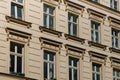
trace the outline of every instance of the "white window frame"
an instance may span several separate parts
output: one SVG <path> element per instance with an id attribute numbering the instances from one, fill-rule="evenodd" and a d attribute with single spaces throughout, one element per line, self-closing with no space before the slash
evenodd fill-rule
<path id="1" fill-rule="evenodd" d="M 44 64 L 46 62 L 48 65 L 47 69 L 48 71 L 47 70 L 48 76 L 47 74 L 47 79 L 45 77 L 44 80 L 52 80 L 50 78 L 49 72 L 51 71 L 49 71 L 50 67 L 49 64 L 53 64 L 54 66 L 54 73 L 53 77 L 55 80 L 55 67 L 56 69 L 55 62 L 55 56 L 54 52 L 49 52 L 51 51 L 44 50 L 44 53 L 47 52 L 47 60 L 44 59 Z M 54 56 L 54 61 L 49 61 L 50 59 L 50 54 L 53 54 Z"/>
<path id="2" fill-rule="evenodd" d="M 112 28 L 112 47 L 115 48 L 119 48 L 119 30 L 117 30 Z M 118 42 L 118 47 L 116 44 L 116 39 L 118 40 L 117 44 Z M 116 32 L 118 36 L 115 36 Z M 114 30 L 114 34 L 113 32 Z"/>
<path id="3" fill-rule="evenodd" d="M 91 21 L 91 41 L 98 43 L 100 43 L 100 27 L 100 23 L 93 21 Z M 99 38 L 97 42 L 96 39 L 97 38 L 95 32 L 96 33 L 97 32 L 99 37 L 98 38 Z M 95 24 L 93 25 L 93 23 L 94 23 L 99 24 L 99 26 L 95 26 Z M 98 27 L 98 30 L 94 28 Z M 92 36 L 92 32 L 93 30 L 93 34 Z M 93 39 L 92 41 L 92 37 L 93 35 Z M 93 26 L 93 27 L 92 29 L 92 24 Z"/>
<path id="4" fill-rule="evenodd" d="M 50 25 L 49 24 L 49 20 L 50 22 L 49 17 L 52 16 L 53 18 L 53 24 L 52 29 L 56 28 L 55 27 L 55 7 L 44 4 L 43 11 L 43 25 L 47 28 L 51 29 Z M 46 26 L 44 24 L 44 16 L 46 13 L 47 17 Z M 51 7 L 53 10 L 53 14 L 50 14 L 49 11 Z M 47 7 L 47 11 L 45 13 L 44 9 L 45 5 Z"/>
<path id="5" fill-rule="evenodd" d="M 74 36 L 78 36 L 78 16 L 73 14 L 69 12 L 68 13 L 68 32 L 69 34 Z M 73 25 L 75 24 L 77 28 L 76 29 L 76 35 L 72 32 L 74 32 L 73 29 L 74 26 Z M 76 17 L 77 18 L 75 23 L 73 20 L 73 17 Z M 69 26 L 69 22 L 71 25 L 72 26 Z M 69 21 L 69 17 L 72 17 L 70 19 Z M 69 33 L 69 29 L 70 27 L 70 31 Z M 72 16 L 70 16 L 70 15 L 71 15 Z"/>
<path id="6" fill-rule="evenodd" d="M 95 80 L 97 80 L 97 75 L 100 75 L 100 79 L 98 80 L 102 80 L 101 77 L 102 79 L 101 75 L 102 69 L 101 71 L 102 65 L 97 63 L 92 63 L 92 80 L 93 80 L 93 74 L 95 74 Z M 93 65 L 97 65 L 95 67 L 95 71 L 93 71 Z M 96 68 L 97 69 L 98 66 L 100 71 L 101 72 L 97 72 Z"/>
<path id="7" fill-rule="evenodd" d="M 11 8 L 13 4 L 14 5 L 15 11 L 15 16 L 14 14 L 15 17 L 13 18 L 20 19 L 18 16 L 17 9 L 18 6 L 20 6 L 22 11 L 22 15 L 21 19 L 23 20 L 24 18 L 24 14 L 23 16 L 24 10 L 24 0 L 22 1 L 23 3 L 18 2 L 18 0 L 12 0 L 11 4 Z M 12 14 L 11 15 L 12 17 Z"/>
<path id="8" fill-rule="evenodd" d="M 110 7 L 113 9 L 118 10 L 118 7 L 119 0 L 115 0 L 110 0 Z M 115 1 L 116 1 L 117 5 L 116 4 L 117 8 L 117 9 L 115 9 Z"/>
<path id="9" fill-rule="evenodd" d="M 15 43 L 16 44 L 16 43 L 20 45 L 24 45 L 24 47 L 22 49 L 22 53 L 21 54 L 17 53 L 17 49 L 18 49 L 16 45 L 15 47 L 15 52 L 10 51 L 10 55 L 14 55 L 15 57 L 14 69 L 14 73 L 9 72 L 12 74 L 15 74 L 13 73 L 17 74 L 17 57 L 22 57 L 22 72 L 19 74 L 24 74 L 25 71 L 24 70 L 25 66 L 24 68 L 24 62 L 25 64 L 24 59 L 25 47 L 25 45 L 23 44 L 12 41 L 10 41 L 10 46 L 11 48 L 11 43 Z M 10 65 L 11 65 L 11 64 L 10 63 Z"/>
<path id="10" fill-rule="evenodd" d="M 69 69 L 72 69 L 72 79 L 71 80 L 76 80 L 74 79 L 74 70 L 77 70 L 77 80 L 79 80 L 79 68 L 78 67 L 79 67 L 79 62 L 78 62 L 79 60 L 75 58 L 69 57 L 69 60 L 70 60 L 70 58 L 72 59 L 72 62 L 71 65 L 69 65 Z M 73 64 L 75 63 L 73 63 L 74 62 L 74 60 L 77 60 L 77 67 L 74 66 Z M 70 80 L 70 79 L 69 80 Z"/>
<path id="11" fill-rule="evenodd" d="M 114 68 L 113 71 L 113 80 L 117 80 L 120 79 L 120 70 Z M 115 70 L 115 74 L 114 76 L 114 72 Z M 119 72 L 119 76 L 117 75 Z"/>

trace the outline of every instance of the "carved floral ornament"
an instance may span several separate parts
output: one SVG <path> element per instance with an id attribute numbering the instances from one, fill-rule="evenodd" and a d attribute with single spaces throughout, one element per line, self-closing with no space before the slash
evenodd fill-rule
<path id="1" fill-rule="evenodd" d="M 115 68 L 120 69 L 120 59 L 114 57 L 110 57 L 111 65 L 111 66 Z"/>
<path id="2" fill-rule="evenodd" d="M 32 34 L 24 32 L 17 30 L 9 28 L 6 28 L 7 36 L 7 40 L 10 40 L 8 39 L 12 40 L 16 40 L 24 43 L 28 43 L 29 46 L 29 40 L 30 42 L 31 36 Z"/>
<path id="3" fill-rule="evenodd" d="M 67 44 L 65 45 L 66 51 L 67 54 L 65 54 L 73 57 L 78 58 L 82 57 L 82 60 L 85 52 L 85 49 L 74 46 Z"/>
<path id="4" fill-rule="evenodd" d="M 101 54 L 103 53 L 98 53 L 93 51 L 89 51 L 90 59 L 90 61 L 100 64 L 105 64 L 106 63 L 107 55 Z"/>
<path id="5" fill-rule="evenodd" d="M 101 13 L 92 9 L 88 8 L 87 10 L 89 15 L 89 19 L 91 19 L 91 20 L 101 23 L 99 22 L 104 23 L 105 17 L 106 19 L 106 14 Z"/>
<path id="6" fill-rule="evenodd" d="M 41 49 L 45 49 L 56 52 L 60 52 L 61 46 L 62 48 L 62 43 L 60 42 L 49 39 L 48 38 L 40 37 L 39 39 L 41 43 Z"/>

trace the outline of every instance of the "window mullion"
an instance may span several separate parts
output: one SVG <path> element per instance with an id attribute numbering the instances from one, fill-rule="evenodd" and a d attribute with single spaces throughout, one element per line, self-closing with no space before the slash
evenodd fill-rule
<path id="1" fill-rule="evenodd" d="M 15 18 L 18 18 L 17 13 L 18 15 L 17 10 L 17 5 L 15 5 Z"/>

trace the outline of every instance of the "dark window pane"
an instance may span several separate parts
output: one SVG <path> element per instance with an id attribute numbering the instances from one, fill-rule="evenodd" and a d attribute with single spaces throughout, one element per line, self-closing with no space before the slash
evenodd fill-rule
<path id="1" fill-rule="evenodd" d="M 77 61 L 78 60 L 74 59 L 74 65 L 73 63 L 74 67 L 77 67 Z"/>
<path id="2" fill-rule="evenodd" d="M 94 31 L 92 29 L 91 34 L 91 40 L 94 41 Z"/>
<path id="3" fill-rule="evenodd" d="M 48 15 L 44 14 L 44 26 L 47 27 L 47 16 Z"/>
<path id="4" fill-rule="evenodd" d="M 44 12 L 47 12 L 47 7 L 48 6 L 44 5 Z"/>
<path id="5" fill-rule="evenodd" d="M 15 52 L 15 44 L 12 42 L 10 42 L 10 50 L 11 52 Z"/>
<path id="6" fill-rule="evenodd" d="M 77 80 L 77 76 L 78 78 L 77 74 L 77 70 L 74 69 L 74 80 Z"/>
<path id="7" fill-rule="evenodd" d="M 53 16 L 49 16 L 49 28 L 52 29 L 53 29 L 53 26 L 54 20 Z"/>
<path id="8" fill-rule="evenodd" d="M 96 74 L 92 73 L 92 80 L 95 80 L 95 75 Z"/>
<path id="9" fill-rule="evenodd" d="M 50 61 L 54 61 L 54 54 L 50 54 Z"/>
<path id="10" fill-rule="evenodd" d="M 21 57 L 17 57 L 17 73 L 22 73 L 22 58 Z"/>
<path id="11" fill-rule="evenodd" d="M 18 0 L 18 2 L 23 3 L 23 0 Z"/>
<path id="12" fill-rule="evenodd" d="M 71 25 L 72 25 L 69 21 L 68 26 L 68 33 L 71 34 Z"/>
<path id="13" fill-rule="evenodd" d="M 95 32 L 96 36 L 96 42 L 99 42 L 99 33 L 97 32 Z"/>
<path id="14" fill-rule="evenodd" d="M 54 78 L 54 64 L 49 64 L 49 74 L 50 80 L 53 80 Z"/>
<path id="15" fill-rule="evenodd" d="M 15 61 L 14 63 L 15 59 L 15 56 L 14 55 L 10 55 L 10 72 L 14 72 L 15 65 Z"/>
<path id="16" fill-rule="evenodd" d="M 73 24 L 73 35 L 77 36 L 75 35 L 77 35 L 77 25 L 75 24 Z"/>
<path id="17" fill-rule="evenodd" d="M 54 8 L 50 7 L 49 9 L 49 13 L 53 15 L 54 13 Z"/>
<path id="18" fill-rule="evenodd" d="M 17 14 L 18 19 L 22 19 L 22 7 L 17 7 L 17 13 L 18 15 Z"/>
<path id="19" fill-rule="evenodd" d="M 100 76 L 101 75 L 97 74 L 97 80 L 100 80 Z"/>
<path id="20" fill-rule="evenodd" d="M 69 58 L 69 63 L 70 67 L 72 64 L 72 60 L 73 59 Z"/>
<path id="21" fill-rule="evenodd" d="M 47 55 L 48 55 L 46 51 L 44 51 L 44 59 L 47 60 Z"/>
<path id="22" fill-rule="evenodd" d="M 69 68 L 69 80 L 72 80 L 72 70 L 73 69 Z"/>
<path id="23" fill-rule="evenodd" d="M 48 70 L 48 66 L 46 62 L 44 62 L 44 79 L 45 77 L 47 80 L 48 76 L 47 78 L 48 72 L 47 73 Z"/>
<path id="24" fill-rule="evenodd" d="M 14 17 L 15 17 L 15 5 L 12 4 L 11 7 L 11 16 Z"/>
<path id="25" fill-rule="evenodd" d="M 22 50 L 24 46 L 20 44 L 17 44 L 17 52 L 21 54 L 22 54 Z"/>
<path id="26" fill-rule="evenodd" d="M 73 15 L 73 22 L 77 23 L 77 16 Z"/>

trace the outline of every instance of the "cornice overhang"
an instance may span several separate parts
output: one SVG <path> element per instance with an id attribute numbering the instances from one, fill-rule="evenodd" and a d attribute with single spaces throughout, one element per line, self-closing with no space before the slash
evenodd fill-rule
<path id="1" fill-rule="evenodd" d="M 5 16 L 6 19 L 8 23 L 11 22 L 17 23 L 25 26 L 28 28 L 31 27 L 32 23 L 22 20 L 14 18 L 10 16 Z"/>
<path id="2" fill-rule="evenodd" d="M 85 39 L 74 36 L 68 34 L 64 34 L 64 35 L 67 41 L 68 40 L 72 40 L 77 41 L 83 43 L 81 44 L 85 43 Z"/>
<path id="3" fill-rule="evenodd" d="M 68 1 L 70 0 L 66 1 L 67 6 L 71 6 L 80 10 L 83 10 L 85 7 L 72 1 Z"/>
<path id="4" fill-rule="evenodd" d="M 107 12 L 109 12 L 118 16 L 120 16 L 120 11 L 116 10 L 113 9 L 109 7 L 99 3 L 91 0 L 82 0 L 82 1 L 91 5 L 98 8 L 99 9 L 103 10 Z"/>
<path id="5" fill-rule="evenodd" d="M 101 18 L 105 18 L 106 14 L 101 13 L 92 9 L 88 8 L 87 10 L 89 14 L 89 15 L 93 15 L 97 16 Z"/>
<path id="6" fill-rule="evenodd" d="M 111 53 L 113 52 L 120 53 L 120 49 L 115 49 L 117 48 L 110 47 L 109 49 Z"/>
<path id="7" fill-rule="evenodd" d="M 14 75 L 5 73 L 0 72 L 0 76 L 1 74 L 4 78 L 4 76 L 9 77 L 17 78 L 21 80 L 21 79 L 24 80 L 38 80 L 36 79 L 35 79 L 27 77 Z"/>
<path id="8" fill-rule="evenodd" d="M 62 42 L 60 42 L 46 38 L 42 37 L 39 38 L 39 39 L 42 44 L 46 44 L 54 46 L 61 48 L 62 46 Z"/>
<path id="9" fill-rule="evenodd" d="M 25 32 L 14 29 L 10 28 L 7 28 L 5 29 L 9 36 L 10 35 L 14 35 L 19 36 L 25 38 L 30 39 L 32 34 Z"/>
<path id="10" fill-rule="evenodd" d="M 41 26 L 39 26 L 40 31 L 43 32 L 47 32 L 58 36 L 59 37 L 63 36 L 62 35 L 62 32 L 51 29 Z"/>
<path id="11" fill-rule="evenodd" d="M 68 50 L 69 50 L 81 53 L 85 53 L 85 49 L 78 47 L 68 44 L 65 44 L 65 48 Z"/>
<path id="12" fill-rule="evenodd" d="M 115 23 L 120 25 L 120 19 L 117 19 L 113 17 L 109 16 L 108 19 L 110 23 L 110 24 Z"/>
<path id="13" fill-rule="evenodd" d="M 120 59 L 115 57 L 110 57 L 111 62 L 115 62 L 120 64 Z"/>
<path id="14" fill-rule="evenodd" d="M 88 41 L 88 43 L 90 47 L 93 46 L 100 48 L 103 48 L 101 49 L 106 50 L 106 48 L 107 46 L 102 44 L 91 41 Z"/>
<path id="15" fill-rule="evenodd" d="M 92 56 L 97 57 L 102 59 L 106 59 L 107 57 L 107 55 L 93 51 L 89 51 L 89 55 Z"/>

